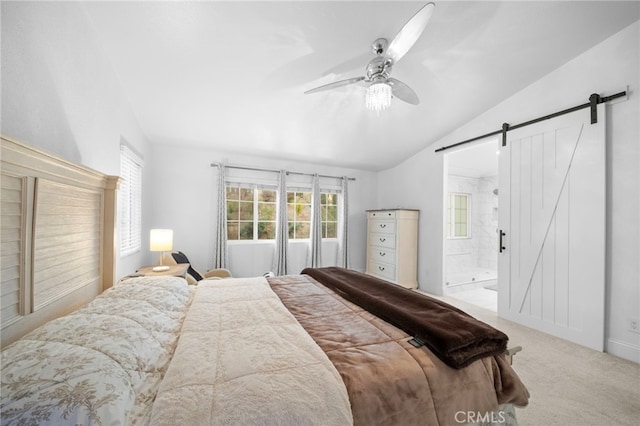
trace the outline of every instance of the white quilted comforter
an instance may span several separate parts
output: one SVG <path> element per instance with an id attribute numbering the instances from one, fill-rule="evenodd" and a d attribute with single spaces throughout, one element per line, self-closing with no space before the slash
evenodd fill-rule
<path id="1" fill-rule="evenodd" d="M 2 351 L 1 424 L 48 425 L 131 425 L 147 423 L 156 391 L 173 355 L 185 315 L 190 303 L 193 291 L 182 278 L 167 277 L 161 278 L 131 278 L 106 291 L 84 308 L 43 325 Z"/>
<path id="2" fill-rule="evenodd" d="M 284 306 L 263 278 L 202 281 L 195 290 L 182 279 L 170 277 L 140 277 L 126 280 L 105 292 L 84 308 L 43 325 L 2 351 L 0 421 L 2 425 L 243 425 L 352 425 L 351 409 L 346 389 L 335 367 Z"/>
<path id="3" fill-rule="evenodd" d="M 328 358 L 285 307 L 263 277 L 200 282 L 183 326 L 182 333 L 173 360 L 159 389 L 151 416 L 152 425 L 352 425 L 350 405 L 346 389 L 337 371 Z"/>

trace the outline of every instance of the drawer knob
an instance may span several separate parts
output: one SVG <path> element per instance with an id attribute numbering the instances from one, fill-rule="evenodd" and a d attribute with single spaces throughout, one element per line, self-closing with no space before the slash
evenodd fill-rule
<path id="1" fill-rule="evenodd" d="M 379 238 L 380 242 L 385 242 L 386 240 L 386 238 Z"/>
<path id="2" fill-rule="evenodd" d="M 379 252 L 379 254 L 382 258 L 383 257 L 386 255 L 386 252 Z"/>
<path id="3" fill-rule="evenodd" d="M 379 226 L 382 228 L 386 228 L 386 224 L 380 224 Z"/>
<path id="4" fill-rule="evenodd" d="M 384 267 L 378 266 L 378 268 L 380 271 L 384 271 L 386 269 Z"/>

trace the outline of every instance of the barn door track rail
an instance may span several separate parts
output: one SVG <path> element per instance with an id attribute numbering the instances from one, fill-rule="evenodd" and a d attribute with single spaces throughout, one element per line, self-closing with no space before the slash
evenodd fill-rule
<path id="1" fill-rule="evenodd" d="M 597 105 L 603 103 L 622 97 L 627 96 L 627 90 L 608 96 L 602 97 L 595 93 L 589 96 L 589 102 L 579 105 L 544 116 L 533 119 L 519 124 L 511 125 L 503 122 L 502 129 L 478 136 L 453 144 L 436 149 L 435 152 L 439 152 L 489 137 L 502 134 L 502 146 L 506 146 L 507 136 L 507 132 L 513 130 L 566 114 L 586 108 L 590 108 L 591 120 L 591 124 L 597 123 Z"/>

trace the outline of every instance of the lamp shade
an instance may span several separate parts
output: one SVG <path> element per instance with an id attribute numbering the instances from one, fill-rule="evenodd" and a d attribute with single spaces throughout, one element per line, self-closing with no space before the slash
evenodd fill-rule
<path id="1" fill-rule="evenodd" d="M 172 251 L 173 235 L 173 230 L 169 229 L 150 229 L 150 251 L 154 252 L 159 251 Z"/>

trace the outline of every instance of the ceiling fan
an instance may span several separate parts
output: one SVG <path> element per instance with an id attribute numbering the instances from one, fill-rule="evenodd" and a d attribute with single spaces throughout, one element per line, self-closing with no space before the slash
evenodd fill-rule
<path id="1" fill-rule="evenodd" d="M 390 76 L 393 67 L 409 50 L 413 46 L 424 30 L 432 15 L 435 5 L 432 1 L 424 6 L 407 22 L 390 43 L 384 38 L 379 38 L 373 42 L 372 51 L 376 56 L 367 65 L 364 76 L 349 78 L 324 85 L 305 91 L 306 95 L 356 83 L 360 83 L 367 87 L 366 98 L 366 104 L 367 108 L 378 112 L 390 106 L 392 96 L 413 105 L 418 105 L 420 101 L 417 95 L 408 85 Z"/>

